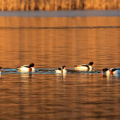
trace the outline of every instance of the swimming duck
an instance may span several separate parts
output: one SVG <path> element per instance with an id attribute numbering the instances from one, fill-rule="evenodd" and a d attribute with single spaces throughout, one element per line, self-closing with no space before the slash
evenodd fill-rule
<path id="1" fill-rule="evenodd" d="M 31 65 L 24 65 L 17 68 L 19 71 L 20 72 L 35 72 L 35 70 L 34 63 L 29 64 Z"/>
<path id="2" fill-rule="evenodd" d="M 95 63 L 91 62 L 88 64 L 76 65 L 75 68 L 75 70 L 82 71 L 93 71 L 94 68 L 91 66 L 94 66 L 94 64 Z"/>
<path id="3" fill-rule="evenodd" d="M 116 76 L 120 76 L 120 68 L 113 68 L 107 69 L 109 68 L 106 68 L 102 69 L 101 75 L 102 74 L 103 75 L 110 76 L 111 75 Z"/>
<path id="4" fill-rule="evenodd" d="M 57 73 L 63 73 L 63 74 L 67 73 L 67 72 L 66 68 L 67 70 L 66 66 L 61 66 L 63 67 L 60 67 L 56 70 L 54 71 Z"/>

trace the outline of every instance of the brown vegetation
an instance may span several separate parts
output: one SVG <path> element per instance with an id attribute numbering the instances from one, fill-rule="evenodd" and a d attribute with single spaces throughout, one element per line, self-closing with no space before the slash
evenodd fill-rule
<path id="1" fill-rule="evenodd" d="M 90 10 L 88 9 L 97 10 L 95 9 L 100 10 L 117 9 L 120 9 L 120 0 L 0 0 L 0 10 L 3 11 L 7 11 L 5 10 L 9 11 L 24 10 Z"/>

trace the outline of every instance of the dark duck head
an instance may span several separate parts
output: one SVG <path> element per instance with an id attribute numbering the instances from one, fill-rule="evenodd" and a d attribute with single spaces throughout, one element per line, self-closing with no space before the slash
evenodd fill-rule
<path id="1" fill-rule="evenodd" d="M 0 71 L 2 71 L 2 67 L 0 67 Z"/>
<path id="2" fill-rule="evenodd" d="M 29 68 L 32 67 L 34 67 L 34 63 L 31 63 L 29 66 Z"/>
<path id="3" fill-rule="evenodd" d="M 93 65 L 95 64 L 92 62 L 91 61 L 88 65 L 92 66 Z"/>

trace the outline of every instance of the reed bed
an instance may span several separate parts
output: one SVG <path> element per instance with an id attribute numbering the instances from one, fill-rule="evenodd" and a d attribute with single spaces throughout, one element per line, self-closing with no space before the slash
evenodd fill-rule
<path id="1" fill-rule="evenodd" d="M 55 10 L 107 10 L 116 9 L 120 9 L 120 0 L 0 0 L 0 10 L 3 11 L 16 11 L 20 10 L 24 11 L 33 10 L 31 11 L 36 10 L 52 10 L 50 11 Z"/>

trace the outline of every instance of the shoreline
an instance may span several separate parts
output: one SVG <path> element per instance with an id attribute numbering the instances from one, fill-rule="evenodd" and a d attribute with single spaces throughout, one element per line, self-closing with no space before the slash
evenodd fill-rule
<path id="1" fill-rule="evenodd" d="M 120 17 L 120 10 L 76 10 L 64 11 L 66 10 L 62 11 L 61 10 L 59 11 L 0 11 L 0 17 L 10 17 L 8 16 L 15 17 Z"/>

